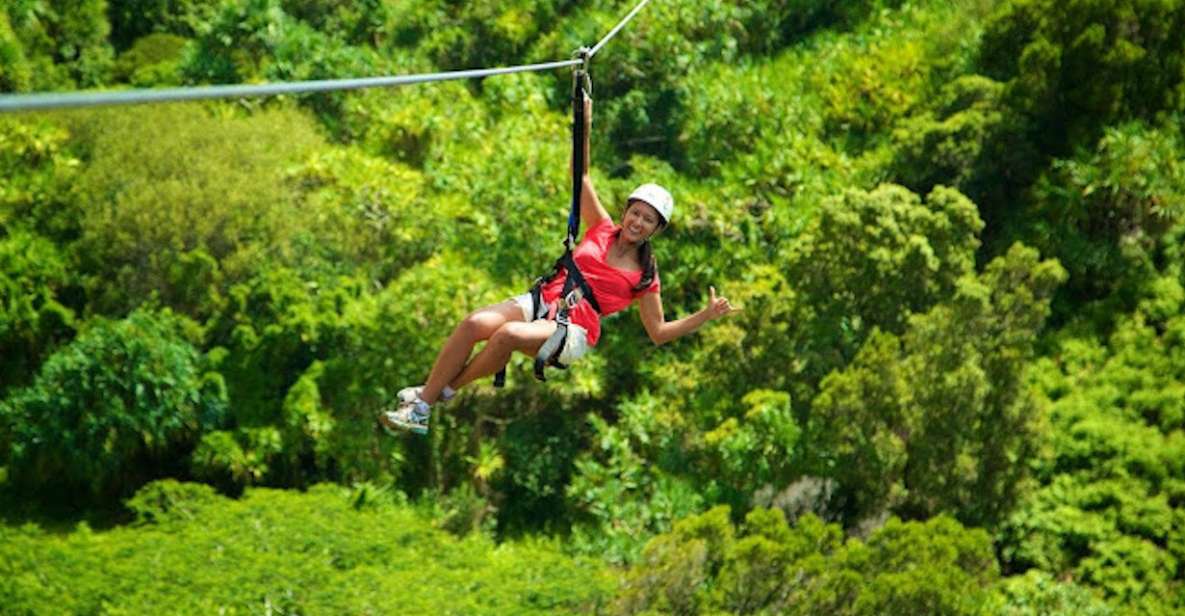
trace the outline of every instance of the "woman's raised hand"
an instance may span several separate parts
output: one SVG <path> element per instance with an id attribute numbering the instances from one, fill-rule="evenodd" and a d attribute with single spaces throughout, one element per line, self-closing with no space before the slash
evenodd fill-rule
<path id="1" fill-rule="evenodd" d="M 730 303 L 728 299 L 723 297 L 717 297 L 715 287 L 710 285 L 710 296 L 708 306 L 709 315 L 713 319 L 719 318 L 740 310 L 739 308 L 734 308 Z"/>

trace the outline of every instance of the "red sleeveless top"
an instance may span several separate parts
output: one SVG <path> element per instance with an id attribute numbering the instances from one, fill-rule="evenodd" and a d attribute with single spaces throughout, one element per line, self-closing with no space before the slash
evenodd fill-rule
<path id="1" fill-rule="evenodd" d="M 623 270 L 610 266 L 606 260 L 609 248 L 621 228 L 609 218 L 605 218 L 587 230 L 585 236 L 573 252 L 573 257 L 582 274 L 594 293 L 603 313 L 599 315 L 585 299 L 569 310 L 570 321 L 583 327 L 587 332 L 587 341 L 590 346 L 595 346 L 600 336 L 600 316 L 606 316 L 625 309 L 637 298 L 648 293 L 658 292 L 662 286 L 656 269 L 654 281 L 640 293 L 633 290 L 641 280 L 642 272 Z M 545 284 L 542 290 L 543 300 L 550 306 L 549 317 L 554 318 L 556 301 L 562 289 L 566 274 L 562 269 L 560 274 Z"/>

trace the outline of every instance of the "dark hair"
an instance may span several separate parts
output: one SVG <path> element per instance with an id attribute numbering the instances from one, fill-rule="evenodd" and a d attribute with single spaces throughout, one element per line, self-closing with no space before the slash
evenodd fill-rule
<path id="1" fill-rule="evenodd" d="M 633 290 L 635 292 L 641 292 L 645 290 L 653 283 L 656 273 L 656 262 L 649 239 L 647 239 L 640 244 L 638 248 L 638 256 L 643 268 L 642 272 L 642 276 L 639 283 Z"/>

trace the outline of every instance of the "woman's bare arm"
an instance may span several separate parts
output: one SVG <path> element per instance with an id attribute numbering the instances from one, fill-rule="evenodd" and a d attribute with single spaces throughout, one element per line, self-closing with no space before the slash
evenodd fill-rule
<path id="1" fill-rule="evenodd" d="M 588 229 L 610 216 L 599 200 L 589 172 L 590 154 L 592 103 L 591 99 L 585 98 L 585 135 L 583 157 L 584 167 L 581 171 L 582 183 L 580 206 L 581 221 Z M 572 163 L 570 159 L 570 173 L 572 170 Z"/>
<path id="2" fill-rule="evenodd" d="M 709 321 L 729 314 L 735 310 L 726 298 L 716 296 L 714 287 L 710 287 L 710 298 L 708 304 L 702 309 L 686 317 L 669 322 L 665 320 L 660 292 L 648 293 L 640 298 L 640 311 L 643 325 L 650 339 L 658 346 L 693 332 Z"/>

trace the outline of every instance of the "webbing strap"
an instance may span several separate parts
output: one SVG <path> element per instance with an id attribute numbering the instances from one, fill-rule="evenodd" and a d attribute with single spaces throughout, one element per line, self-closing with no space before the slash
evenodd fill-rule
<path id="1" fill-rule="evenodd" d="M 586 162 L 584 152 L 587 140 L 584 107 L 587 94 L 584 89 L 584 83 L 587 78 L 587 73 L 581 69 L 577 69 L 574 73 L 573 91 L 572 158 L 572 200 L 568 223 L 567 237 L 565 239 L 565 247 L 569 250 L 573 249 L 579 233 L 583 179 L 583 175 Z"/>
<path id="2" fill-rule="evenodd" d="M 534 373 L 536 378 L 541 381 L 546 381 L 544 370 L 546 366 L 551 365 L 563 369 L 567 368 L 557 360 L 568 335 L 568 323 L 566 311 L 561 315 L 557 315 L 556 329 L 542 345 L 534 360 Z"/>
<path id="3" fill-rule="evenodd" d="M 557 265 L 561 263 L 566 274 L 566 279 L 561 291 L 560 298 L 566 298 L 575 289 L 579 288 L 583 297 L 597 313 L 601 314 L 602 310 L 591 287 L 583 276 L 576 264 L 572 253 L 568 251 L 558 260 Z"/>

